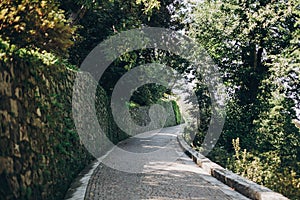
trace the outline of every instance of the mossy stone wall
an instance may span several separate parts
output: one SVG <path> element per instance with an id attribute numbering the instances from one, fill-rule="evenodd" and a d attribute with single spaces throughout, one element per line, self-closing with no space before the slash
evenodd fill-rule
<path id="1" fill-rule="evenodd" d="M 21 199 L 34 199 L 39 200 L 44 199 L 55 200 L 62 199 L 71 182 L 82 169 L 94 159 L 80 141 L 78 134 L 75 128 L 72 116 L 72 94 L 74 81 L 77 72 L 69 70 L 60 66 L 46 66 L 38 62 L 34 63 L 23 59 L 13 59 L 9 62 L 0 62 L 0 166 L 0 199 L 12 200 Z M 106 127 L 106 134 L 110 134 L 115 133 L 111 137 L 117 137 L 113 140 L 118 140 L 119 131 L 112 125 L 106 95 L 103 89 L 98 86 L 96 107 L 100 122 L 102 127 Z M 120 138 L 124 138 L 124 135 L 120 134 Z M 83 91 L 85 85 L 81 85 Z"/>
<path id="2" fill-rule="evenodd" d="M 183 122 L 182 120 L 180 111 L 176 101 L 172 100 L 169 101 L 165 100 L 158 100 L 157 104 L 163 107 L 167 116 L 165 123 L 160 125 L 166 127 L 175 126 L 180 124 Z M 135 123 L 141 126 L 145 126 L 149 124 L 151 120 L 149 116 L 149 112 L 150 106 L 146 106 L 142 107 L 135 107 L 130 109 L 130 113 Z M 160 114 L 162 113 L 158 113 L 156 114 Z"/>
<path id="3" fill-rule="evenodd" d="M 77 73 L 83 73 L 70 70 L 64 67 L 56 65 L 46 65 L 39 61 L 21 58 L 15 58 L 8 61 L 0 61 L 0 177 L 0 199 L 11 200 L 57 200 L 63 198 L 72 181 L 83 168 L 91 162 L 94 158 L 84 146 L 75 126 L 72 113 L 72 97 L 74 84 Z M 98 121 L 104 132 L 95 131 L 96 135 L 86 135 L 87 138 L 98 138 L 93 144 L 98 154 L 103 154 L 111 147 L 111 143 L 107 144 L 106 140 L 101 138 L 107 137 L 115 144 L 119 141 L 129 137 L 119 129 L 113 119 L 105 91 L 97 86 L 95 102 L 87 100 L 84 96 L 75 100 L 79 103 L 83 103 L 85 107 L 95 107 Z M 170 126 L 178 124 L 176 107 L 170 102 L 160 102 L 170 115 L 165 126 Z M 141 124 L 147 123 L 148 110 L 133 110 L 133 117 Z M 77 90 L 88 91 L 89 84 L 79 84 Z M 86 74 L 87 79 L 92 76 Z"/>

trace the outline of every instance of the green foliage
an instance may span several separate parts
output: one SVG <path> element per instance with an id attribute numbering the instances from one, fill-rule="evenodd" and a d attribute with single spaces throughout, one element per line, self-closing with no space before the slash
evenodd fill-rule
<path id="1" fill-rule="evenodd" d="M 192 131 L 196 131 L 197 133 L 196 135 L 192 134 L 190 138 L 194 138 L 193 143 L 193 145 L 197 147 L 201 145 L 208 130 L 208 126 L 211 119 L 211 100 L 208 88 L 204 83 L 201 76 L 197 76 L 197 80 L 199 80 L 195 89 L 198 100 L 199 106 L 199 112 L 198 126 L 196 130 L 191 130 Z M 194 116 L 198 116 L 195 113 Z"/>
<path id="2" fill-rule="evenodd" d="M 179 107 L 176 102 L 177 101 L 171 100 L 160 99 L 154 104 L 157 104 L 161 106 L 165 109 L 167 115 L 166 121 L 163 125 L 164 127 L 168 127 L 178 125 L 182 123 L 181 113 L 180 112 Z M 149 124 L 151 120 L 149 116 L 149 110 L 151 106 L 152 105 L 145 106 L 141 106 L 133 102 L 129 102 L 131 103 L 128 103 L 129 111 L 131 115 L 130 117 L 135 121 L 135 123 L 141 126 L 145 126 Z M 156 113 L 159 114 L 161 113 Z"/>
<path id="3" fill-rule="evenodd" d="M 183 121 L 179 107 L 176 101 L 172 100 L 171 103 L 172 103 L 172 107 L 174 111 L 176 122 L 176 124 L 180 124 L 184 122 Z"/>
<path id="4" fill-rule="evenodd" d="M 232 140 L 233 147 L 234 149 L 234 153 L 233 157 L 228 159 L 229 160 L 229 164 L 227 166 L 228 168 L 236 173 L 245 177 L 257 183 L 261 184 L 262 182 L 263 176 L 270 176 L 270 175 L 266 173 L 270 173 L 270 169 L 265 173 L 264 173 L 260 158 L 255 156 L 249 152 L 245 149 L 242 151 L 240 147 L 240 142 L 239 138 Z M 277 156 L 275 159 L 278 158 Z"/>
<path id="5" fill-rule="evenodd" d="M 253 125 L 253 120 L 257 119 L 261 105 L 257 100 L 262 82 L 268 75 L 268 69 L 270 61 L 270 57 L 265 55 L 277 55 L 281 49 L 288 46 L 292 33 L 295 29 L 290 22 L 294 18 L 291 12 L 286 12 L 291 9 L 292 5 L 283 3 L 273 3 L 266 1 L 262 2 L 230 1 L 222 1 L 205 1 L 198 4 L 192 14 L 192 23 L 187 25 L 190 35 L 196 38 L 205 48 L 218 65 L 220 70 L 223 74 L 223 78 L 234 103 L 233 107 L 228 106 L 228 113 L 240 110 L 240 115 L 230 115 L 227 121 L 232 117 L 232 122 L 226 123 L 225 129 L 233 131 L 239 136 L 248 137 L 250 142 L 256 134 L 251 128 Z M 253 143 L 251 146 L 256 147 Z"/>
<path id="6" fill-rule="evenodd" d="M 70 62 L 79 66 L 91 50 L 97 45 L 110 36 L 122 31 L 141 27 L 143 23 L 144 25 L 151 24 L 155 18 L 161 18 L 170 19 L 170 14 L 167 12 L 166 7 L 170 1 L 160 1 L 156 0 L 146 1 L 142 0 L 132 1 L 129 0 L 125 1 L 118 0 L 104 1 L 61 1 L 61 7 L 68 12 L 72 23 L 79 27 L 78 32 L 79 37 L 76 38 L 75 46 L 70 49 Z M 167 21 L 163 20 L 163 23 L 168 23 Z M 159 24 L 156 19 L 157 26 Z M 165 7 L 161 7 L 162 4 Z"/>
<path id="7" fill-rule="evenodd" d="M 188 34 L 202 44 L 218 66 L 227 89 L 228 97 L 226 112 L 226 122 L 221 136 L 217 145 L 217 149 L 210 153 L 210 157 L 218 158 L 219 162 L 240 174 L 294 198 L 300 195 L 296 191 L 298 186 L 300 154 L 299 148 L 300 135 L 292 120 L 296 118 L 294 107 L 299 107 L 300 82 L 299 43 L 299 13 L 299 1 L 294 0 L 284 1 L 252 1 L 218 0 L 214 1 L 207 0 L 196 3 L 192 8 L 192 12 L 186 14 L 185 18 L 178 20 L 185 23 Z M 193 144 L 195 146 L 200 145 L 205 135 L 209 120 L 211 106 L 206 86 L 202 82 L 201 76 L 198 76 L 197 96 L 200 97 L 199 103 L 200 107 L 200 125 Z M 293 180 L 280 185 L 277 177 L 284 177 L 285 175 Z M 222 155 L 225 150 L 227 154 L 233 154 L 234 158 L 227 163 Z M 233 148 L 229 142 L 236 138 L 241 138 L 241 141 L 235 139 Z M 241 152 L 239 148 L 248 149 Z"/>
<path id="8" fill-rule="evenodd" d="M 257 124 L 258 128 L 257 130 L 259 134 L 258 134 L 256 142 L 259 149 L 263 152 L 274 151 L 278 152 L 278 154 L 284 162 L 282 168 L 290 166 L 296 166 L 297 161 L 300 162 L 300 154 L 299 150 L 300 142 L 300 133 L 298 128 L 293 124 L 292 120 L 295 115 L 292 109 L 292 104 L 289 99 L 285 99 L 284 95 L 279 93 L 275 90 L 272 94 L 274 98 L 270 98 L 268 104 L 268 109 L 260 114 L 260 119 L 254 122 Z"/>
<path id="9" fill-rule="evenodd" d="M 69 50 L 70 54 L 69 62 L 79 66 L 91 50 L 97 45 L 110 36 L 122 31 L 147 25 L 156 26 L 168 26 L 170 21 L 171 16 L 167 9 L 167 5 L 173 2 L 168 0 L 164 1 L 153 0 L 149 1 L 140 0 L 134 1 L 121 1 L 117 0 L 107 1 L 61 1 L 61 7 L 68 12 L 72 22 L 72 24 L 79 26 L 78 32 L 79 36 L 76 41 L 74 46 Z M 104 88 L 109 96 L 110 96 L 115 85 L 121 76 L 136 66 L 157 60 L 162 53 L 158 53 L 157 50 L 151 50 L 143 50 L 130 52 L 123 55 L 112 63 L 110 67 L 106 70 L 100 81 L 100 85 Z M 147 106 L 156 102 L 162 96 L 165 91 L 164 87 L 153 84 L 148 84 L 137 89 L 132 97 L 132 101 L 142 106 Z M 140 42 L 136 37 L 134 42 Z"/>
<path id="10" fill-rule="evenodd" d="M 57 66 L 61 66 L 62 69 L 67 68 L 73 70 L 78 70 L 78 67 L 71 64 L 65 59 L 57 56 L 55 54 L 48 52 L 44 50 L 43 51 L 39 51 L 39 49 L 31 49 L 21 48 L 17 49 L 15 45 L 8 44 L 10 43 L 6 41 L 5 41 L 0 38 L 0 60 L 2 60 L 5 62 L 9 62 L 13 59 L 21 60 L 30 62 L 32 65 L 37 66 L 51 66 L 55 65 Z"/>
<path id="11" fill-rule="evenodd" d="M 58 4 L 54 1 L 36 1 L 38 0 L 30 1 L 22 0 L 18 1 L 6 0 L 0 1 L 0 37 L 3 39 L 16 46 L 16 48 L 37 49 L 41 51 L 45 50 L 49 52 L 53 52 L 57 54 L 65 53 L 68 48 L 73 44 L 72 37 L 76 28 L 69 26 L 64 14 L 64 11 L 58 8 Z"/>
<path id="12" fill-rule="evenodd" d="M 277 191 L 283 194 L 291 199 L 297 199 L 300 195 L 300 184 L 299 171 L 298 174 L 295 170 L 288 167 L 282 167 L 283 157 L 275 151 L 271 151 L 264 153 L 259 153 L 257 154 L 249 152 L 245 149 L 243 151 L 240 147 L 240 141 L 238 137 L 237 139 L 233 139 L 232 143 L 234 148 L 234 152 L 233 156 L 228 158 L 226 166 L 232 171 L 269 188 L 273 190 Z M 299 168 L 300 163 L 298 163 L 297 166 Z"/>
<path id="13" fill-rule="evenodd" d="M 154 104 L 160 99 L 162 98 L 164 93 L 166 92 L 166 88 L 162 86 L 155 84 L 147 84 L 142 86 L 135 91 L 131 97 L 131 100 L 141 106 L 148 106 Z"/>
<path id="14" fill-rule="evenodd" d="M 143 10 L 145 14 L 152 13 L 153 10 L 155 9 L 159 9 L 160 7 L 160 2 L 156 0 L 136 0 L 136 4 L 143 4 L 144 6 Z"/>

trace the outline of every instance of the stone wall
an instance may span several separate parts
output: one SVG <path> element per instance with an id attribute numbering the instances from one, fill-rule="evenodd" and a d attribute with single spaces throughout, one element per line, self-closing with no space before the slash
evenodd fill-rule
<path id="1" fill-rule="evenodd" d="M 77 72 L 69 70 L 60 66 L 46 66 L 40 63 L 32 64 L 33 62 L 19 59 L 15 59 L 8 62 L 0 62 L 0 69 L 0 169 L 0 199 L 14 200 L 15 199 L 62 199 L 71 182 L 76 176 L 93 158 L 80 142 L 79 137 L 76 131 L 72 117 L 72 90 L 75 76 Z M 97 113 L 99 117 L 99 122 L 105 127 L 108 135 L 113 133 L 116 142 L 120 138 L 124 138 L 120 131 L 112 127 L 106 96 L 103 89 L 98 88 L 97 106 Z"/>
<path id="2" fill-rule="evenodd" d="M 73 102 L 79 102 L 79 106 L 84 105 L 85 111 L 93 110 L 92 106 L 96 111 L 96 115 L 102 131 L 95 129 L 89 129 L 90 114 L 82 115 L 76 128 L 72 111 L 72 97 L 77 72 L 58 65 L 46 65 L 39 61 L 20 58 L 14 58 L 8 62 L 0 61 L 0 178 L 0 199 L 13 200 L 19 199 L 42 200 L 55 200 L 62 199 L 72 181 L 82 169 L 94 159 L 90 152 L 97 156 L 104 154 L 113 144 L 108 142 L 107 138 L 115 144 L 129 136 L 119 129 L 113 120 L 106 93 L 101 87 L 97 87 L 95 99 L 81 96 Z M 177 125 L 174 114 L 167 119 L 167 125 Z M 78 91 L 88 91 L 90 84 L 79 84 Z M 88 132 L 83 136 L 78 134 L 78 130 L 83 127 Z M 172 109 L 172 103 L 162 103 L 166 109 Z M 137 113 L 133 114 L 140 118 L 147 119 L 147 112 L 143 112 L 143 118 Z M 85 141 L 89 142 L 88 151 L 84 145 Z M 88 74 L 84 74 L 87 79 L 92 77 Z"/>
<path id="3" fill-rule="evenodd" d="M 157 104 L 162 106 L 165 110 L 166 116 L 167 114 L 166 120 L 164 124 L 160 124 L 162 125 L 160 126 L 167 127 L 178 125 L 182 123 L 181 115 L 179 109 L 179 108 L 176 102 L 172 100 L 170 101 L 164 100 L 160 100 Z M 150 106 L 146 106 L 142 107 L 135 107 L 130 109 L 131 116 L 135 123 L 140 126 L 145 126 L 149 124 L 151 120 L 150 121 L 149 112 Z M 163 113 L 155 113 L 158 114 L 158 115 Z"/>

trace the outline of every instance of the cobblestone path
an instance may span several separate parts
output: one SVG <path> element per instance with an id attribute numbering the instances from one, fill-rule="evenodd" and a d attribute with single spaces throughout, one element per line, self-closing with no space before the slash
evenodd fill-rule
<path id="1" fill-rule="evenodd" d="M 158 132 L 153 132 L 145 133 L 129 139 L 122 142 L 106 156 L 94 171 L 89 181 L 85 196 L 85 200 L 139 200 L 143 199 L 162 200 L 197 199 L 218 199 L 226 200 L 235 199 L 239 200 L 248 199 L 217 180 L 206 173 L 199 167 L 188 157 L 183 153 L 175 137 L 181 132 L 180 126 L 177 127 L 165 128 Z"/>

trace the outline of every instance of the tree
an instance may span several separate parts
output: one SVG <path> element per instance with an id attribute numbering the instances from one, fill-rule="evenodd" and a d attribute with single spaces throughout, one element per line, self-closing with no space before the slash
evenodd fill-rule
<path id="1" fill-rule="evenodd" d="M 299 99 L 300 83 L 299 79 L 300 75 L 300 62 L 299 58 L 300 54 L 299 47 L 299 30 L 300 20 L 299 9 L 300 3 L 292 4 L 290 13 L 293 16 L 292 21 L 294 26 L 291 30 L 291 35 L 288 46 L 286 46 L 280 54 L 270 56 L 272 61 L 269 65 L 269 76 L 264 79 L 261 88 L 266 92 L 259 94 L 260 102 L 264 105 L 258 119 L 255 123 L 257 127 L 258 136 L 257 141 L 261 150 L 266 151 L 277 151 L 277 153 L 281 159 L 282 169 L 285 168 L 292 169 L 299 174 L 300 154 L 299 148 L 300 142 L 300 132 L 293 122 L 293 120 L 297 118 L 295 111 L 295 107 L 299 109 Z"/>
<path id="2" fill-rule="evenodd" d="M 256 148 L 255 139 L 257 134 L 253 128 L 253 121 L 256 120 L 260 112 L 261 103 L 257 98 L 263 90 L 261 89 L 262 81 L 268 77 L 270 65 L 272 62 L 272 55 L 279 55 L 285 48 L 289 47 L 293 32 L 297 29 L 294 26 L 295 15 L 291 13 L 291 8 L 296 5 L 296 1 L 289 1 L 288 3 L 280 1 L 250 1 L 218 0 L 216 1 L 205 1 L 198 3 L 192 13 L 189 17 L 191 22 L 186 25 L 189 35 L 196 38 L 205 48 L 218 65 L 223 75 L 224 82 L 228 87 L 228 92 L 233 100 L 230 100 L 232 107 L 228 107 L 228 113 L 235 113 L 235 115 L 229 115 L 227 119 L 224 131 L 224 144 L 238 136 L 242 138 L 241 143 L 242 147 Z"/>
<path id="3" fill-rule="evenodd" d="M 219 67 L 228 90 L 229 96 L 227 108 L 227 116 L 224 129 L 219 142 L 219 146 L 224 147 L 229 153 L 234 153 L 231 143 L 232 139 L 240 138 L 241 149 L 246 149 L 256 156 L 260 158 L 261 162 L 266 164 L 271 157 L 262 155 L 279 155 L 281 169 L 270 172 L 277 176 L 284 176 L 283 168 L 290 169 L 299 172 L 299 131 L 291 121 L 296 118 L 294 107 L 299 107 L 299 79 L 300 75 L 299 54 L 299 2 L 295 0 L 282 1 L 278 0 L 238 0 L 205 0 L 195 4 L 192 14 L 181 21 L 187 21 L 186 28 L 188 34 L 202 44 Z M 200 90 L 206 87 L 200 86 Z M 273 170 L 272 165 L 269 170 Z M 292 188 L 296 186 L 288 185 Z M 290 193 L 286 191 L 286 196 Z"/>
<path id="4" fill-rule="evenodd" d="M 75 1 L 63 0 L 61 3 L 61 7 L 67 10 L 67 12 L 73 24 L 79 26 L 77 39 L 74 47 L 70 49 L 70 62 L 79 66 L 92 49 L 110 36 L 122 31 L 141 27 L 142 24 L 146 24 L 151 22 L 151 18 L 155 15 L 162 15 L 167 16 L 165 10 L 161 13 L 161 2 L 168 2 L 155 0 L 147 1 L 143 0 L 133 1 L 128 0 L 124 1 L 119 0 L 105 1 L 83 1 L 79 0 Z"/>
<path id="5" fill-rule="evenodd" d="M 168 10 L 168 6 L 172 1 L 168 0 L 160 1 L 155 0 L 147 1 L 143 0 L 135 1 L 121 1 L 117 0 L 111 1 L 87 1 L 83 2 L 79 0 L 77 1 L 61 1 L 61 7 L 68 10 L 73 25 L 79 26 L 78 32 L 79 36 L 74 46 L 70 50 L 70 56 L 69 61 L 74 64 L 79 66 L 92 49 L 110 36 L 129 29 L 138 28 L 142 26 L 160 26 L 167 27 L 171 26 L 171 15 Z M 159 54 L 161 58 L 158 58 L 157 50 L 151 49 L 147 49 L 147 50 L 135 51 L 124 54 L 118 59 L 113 62 L 103 75 L 100 81 L 100 85 L 104 87 L 108 95 L 112 93 L 114 86 L 120 78 L 123 75 L 131 69 L 139 65 L 160 60 L 165 54 L 161 52 Z M 163 87 L 156 85 L 147 85 L 142 87 L 136 92 L 132 98 L 132 100 L 141 105 L 148 105 L 154 103 L 160 98 L 161 98 L 165 90 Z"/>
<path id="6" fill-rule="evenodd" d="M 0 2 L 0 37 L 5 40 L 14 45 L 18 48 L 37 49 L 40 51 L 44 50 L 58 54 L 66 54 L 67 49 L 74 43 L 72 39 L 75 29 L 74 27 L 69 26 L 63 10 L 59 8 L 59 4 L 54 1 L 30 1 L 20 0 L 16 1 L 10 0 L 4 0 Z"/>

